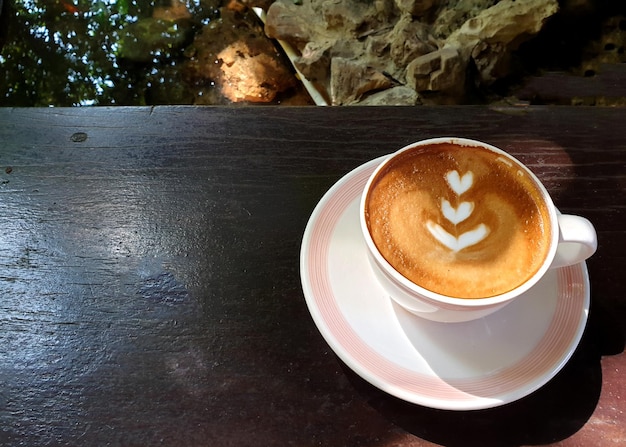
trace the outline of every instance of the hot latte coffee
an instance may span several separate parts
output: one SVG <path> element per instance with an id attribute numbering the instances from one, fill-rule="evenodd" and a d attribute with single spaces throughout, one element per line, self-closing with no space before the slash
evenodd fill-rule
<path id="1" fill-rule="evenodd" d="M 523 168 L 514 161 L 482 147 L 464 147 L 446 142 L 413 148 L 398 155 L 378 173 L 372 184 L 365 203 L 365 216 L 369 231 L 376 246 L 384 258 L 400 273 L 419 286 L 444 295 L 461 298 L 491 297 L 514 289 L 532 277 L 541 267 L 550 249 L 551 232 L 549 211 L 543 200 L 541 190 Z"/>

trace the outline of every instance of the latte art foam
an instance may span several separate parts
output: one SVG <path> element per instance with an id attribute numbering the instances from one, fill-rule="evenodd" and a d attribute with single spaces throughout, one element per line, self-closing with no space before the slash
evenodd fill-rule
<path id="1" fill-rule="evenodd" d="M 396 270 L 413 282 L 429 290 L 452 297 L 475 298 L 495 296 L 516 288 L 535 274 L 540 268 L 550 248 L 550 218 L 540 190 L 530 176 L 513 161 L 485 148 L 463 147 L 448 143 L 440 143 L 410 149 L 397 156 L 378 173 L 372 184 L 365 206 L 366 219 L 371 236 L 382 255 Z"/>
<path id="2" fill-rule="evenodd" d="M 474 180 L 473 172 L 469 171 L 461 177 L 456 169 L 448 172 L 444 176 L 451 190 L 456 194 L 458 206 L 456 209 L 447 199 L 442 199 L 441 204 L 441 213 L 448 221 L 454 225 L 455 230 L 455 234 L 450 233 L 440 225 L 430 220 L 426 222 L 426 227 L 435 238 L 443 245 L 455 252 L 457 252 L 466 248 L 479 243 L 487 237 L 490 231 L 488 227 L 482 223 L 472 229 L 465 231 L 460 231 L 458 224 L 470 217 L 474 209 L 474 202 L 461 201 L 461 196 L 473 186 Z"/>

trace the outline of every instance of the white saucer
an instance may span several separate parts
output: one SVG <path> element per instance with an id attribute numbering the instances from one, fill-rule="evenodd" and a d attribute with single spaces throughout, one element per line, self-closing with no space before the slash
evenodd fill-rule
<path id="1" fill-rule="evenodd" d="M 346 175 L 327 192 L 315 209 L 305 230 L 301 252 L 301 275 L 304 293 L 309 310 L 320 332 L 337 355 L 360 376 L 387 393 L 413 403 L 438 409 L 465 410 L 494 407 L 520 399 L 544 385 L 565 365 L 579 343 L 586 323 L 590 299 L 589 280 L 585 263 L 550 271 L 533 289 L 500 311 L 481 319 L 463 323 L 436 323 L 414 316 L 393 303 L 373 277 L 360 231 L 358 214 L 360 195 L 368 177 L 384 158 L 379 158 L 363 165 Z"/>

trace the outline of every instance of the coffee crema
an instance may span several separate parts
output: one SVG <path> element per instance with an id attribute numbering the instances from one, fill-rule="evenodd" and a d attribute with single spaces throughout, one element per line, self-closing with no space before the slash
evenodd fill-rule
<path id="1" fill-rule="evenodd" d="M 517 162 L 485 148 L 439 143 L 409 149 L 396 156 L 375 176 L 365 202 L 365 217 L 369 231 L 376 246 L 382 255 L 398 272 L 417 285 L 443 295 L 460 298 L 481 298 L 499 295 L 517 287 L 532 277 L 541 267 L 550 249 L 551 237 L 550 216 L 541 191 L 535 182 Z"/>

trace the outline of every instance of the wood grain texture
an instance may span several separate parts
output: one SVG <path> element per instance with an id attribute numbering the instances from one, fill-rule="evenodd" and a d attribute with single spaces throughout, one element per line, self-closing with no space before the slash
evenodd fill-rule
<path id="1" fill-rule="evenodd" d="M 158 107 L 146 108 L 0 109 L 0 444 L 52 446 L 98 445 L 237 446 L 334 446 L 602 445 L 626 443 L 626 358 L 623 353 L 626 318 L 624 267 L 626 263 L 626 109 L 551 107 L 511 108 L 462 107 L 418 108 Z M 309 316 L 300 287 L 299 252 L 303 229 L 315 204 L 332 184 L 358 165 L 419 139 L 447 135 L 482 139 L 519 157 L 545 182 L 561 211 L 586 215 L 598 229 L 599 250 L 588 263 L 592 285 L 592 311 L 585 336 L 573 358 L 553 381 L 529 397 L 500 408 L 460 413 L 433 410 L 403 403 L 368 385 L 340 363 L 323 340 Z"/>

